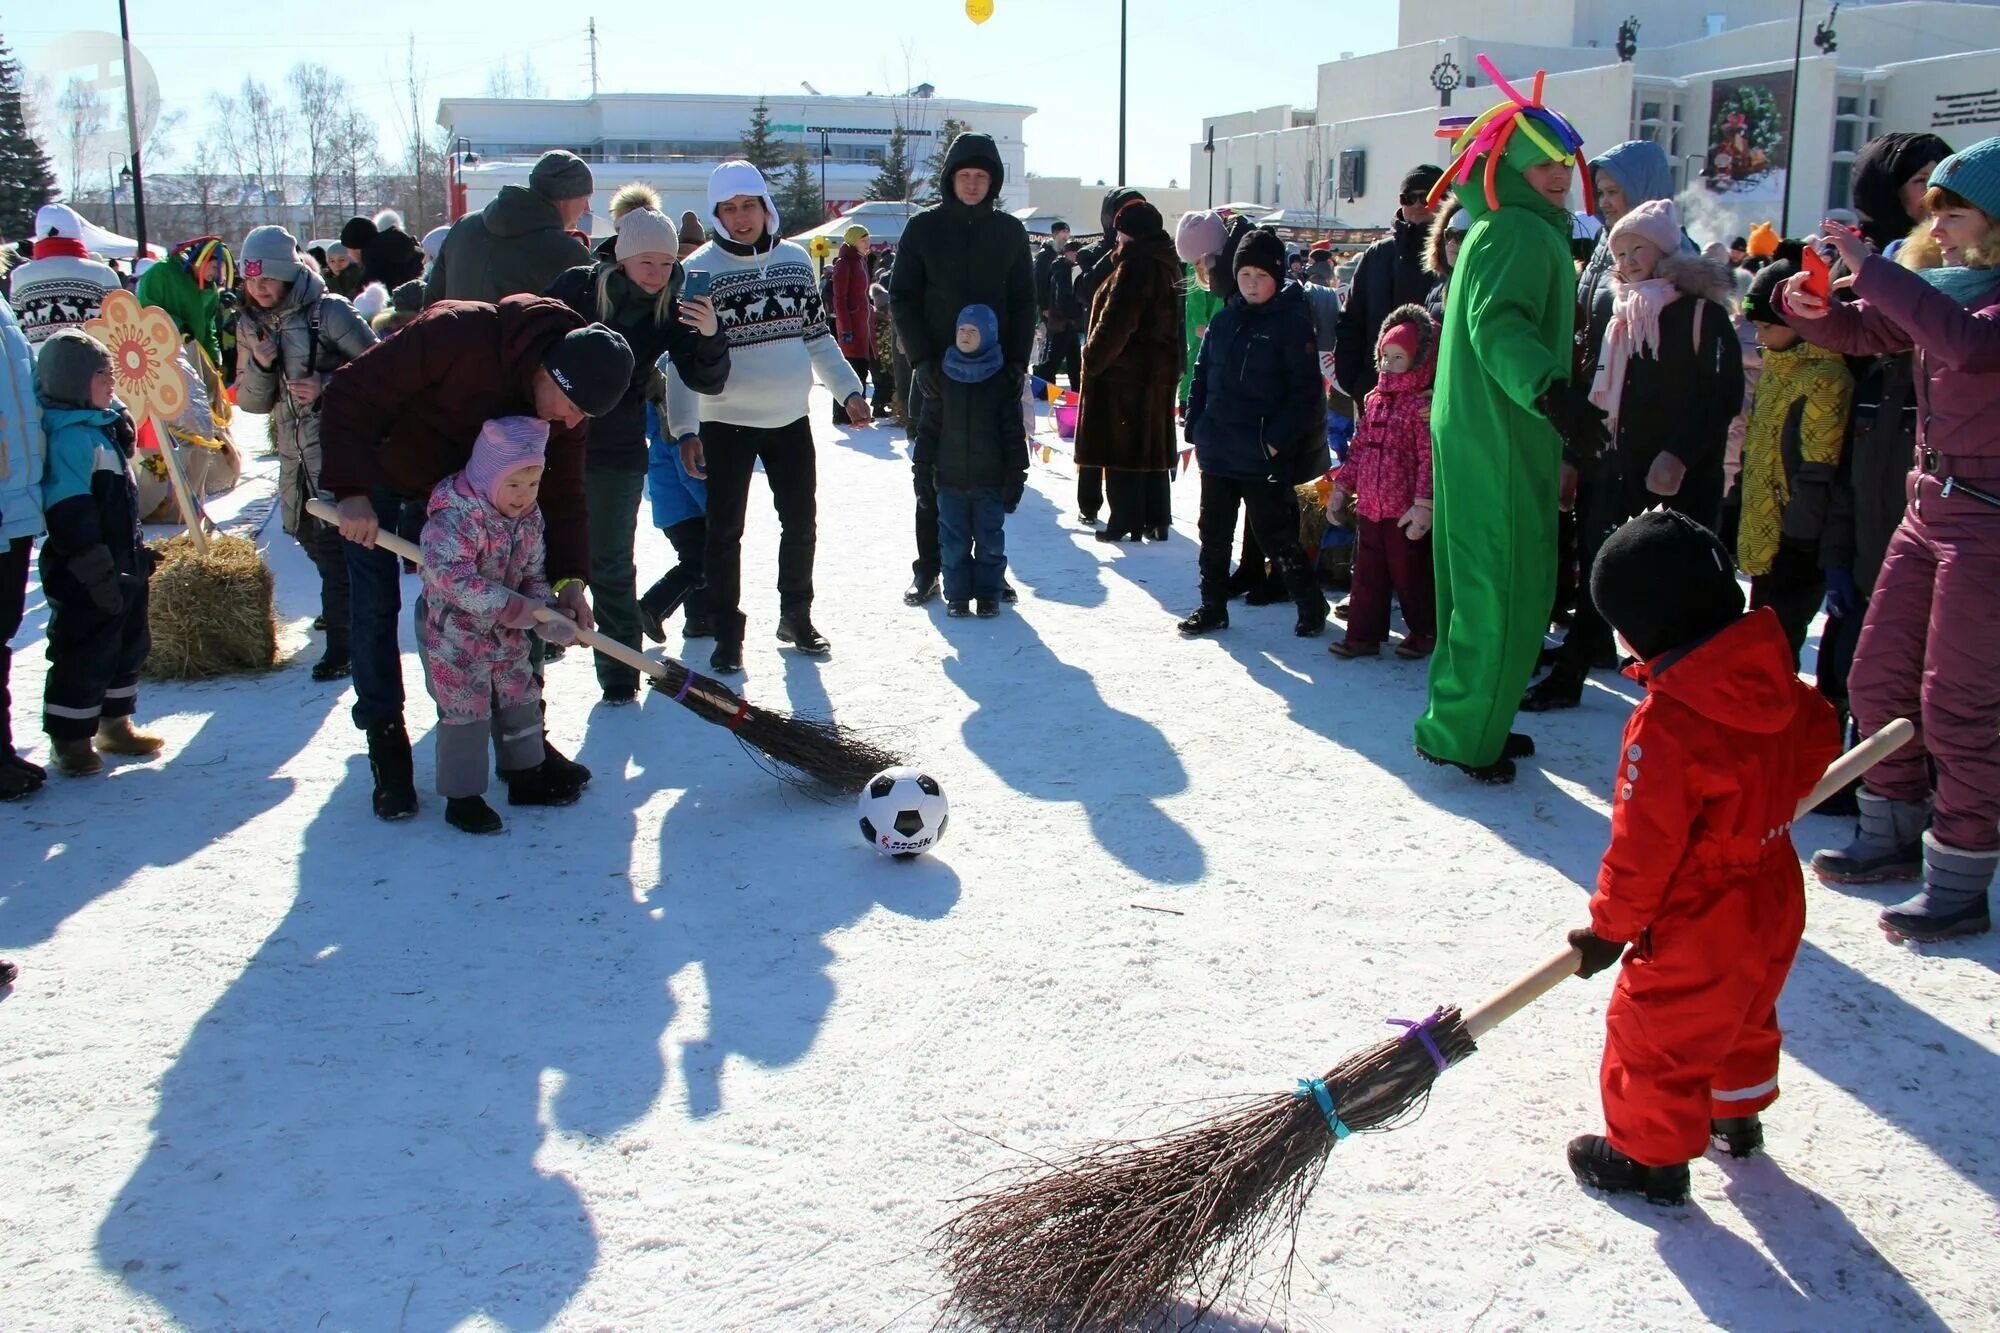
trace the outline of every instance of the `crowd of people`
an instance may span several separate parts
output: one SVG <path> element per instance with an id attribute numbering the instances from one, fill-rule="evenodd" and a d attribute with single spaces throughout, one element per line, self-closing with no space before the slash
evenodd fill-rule
<path id="1" fill-rule="evenodd" d="M 843 428 L 898 415 L 911 434 L 916 555 L 905 603 L 990 618 L 1010 601 L 1005 528 L 1028 484 L 1031 375 L 1076 391 L 1076 512 L 1104 543 L 1168 540 L 1172 480 L 1190 452 L 1200 472 L 1198 604 L 1178 625 L 1186 637 L 1228 631 L 1231 601 L 1292 603 L 1301 638 L 1344 618 L 1336 658 L 1375 659 L 1387 648 L 1429 665 L 1417 753 L 1484 783 L 1506 783 L 1535 748 L 1515 717 L 1581 705 L 1592 671 L 1625 669 L 1648 687 L 1622 742 L 1611 839 L 1588 927 L 1573 934 L 1588 974 L 1626 956 L 1605 1056 L 1606 1133 L 1571 1145 L 1577 1175 L 1602 1187 L 1685 1198 L 1688 1161 L 1710 1137 L 1751 1152 L 1776 1086 L 1775 1002 L 1803 926 L 1791 811 L 1839 747 L 1906 716 L 1922 734 L 1850 794 L 1856 834 L 1811 862 L 1829 882 L 1920 879 L 1921 891 L 1881 915 L 1889 935 L 1925 941 L 1987 930 L 2000 821 L 2000 441 L 1988 412 L 2000 394 L 2000 139 L 1957 152 L 1931 134 L 1884 135 L 1856 161 L 1853 219 L 1789 240 L 1766 229 L 1702 251 L 1687 234 L 1660 145 L 1636 140 L 1587 158 L 1567 121 L 1509 91 L 1510 102 L 1455 129 L 1454 162 L 1409 170 L 1389 232 L 1343 271 L 1327 246 L 1301 253 L 1247 217 L 1198 210 L 1174 226 L 1136 189 L 1107 194 L 1094 240 L 1061 225 L 1039 246 L 999 203 L 1005 169 L 990 137 L 962 133 L 943 160 L 940 203 L 914 216 L 891 254 L 854 226 L 825 274 L 785 231 L 766 179 L 747 162 L 714 169 L 705 217 L 670 218 L 644 185 L 617 192 L 613 234 L 594 250 L 575 228 L 596 186 L 588 163 L 555 150 L 483 209 L 416 241 L 392 214 L 352 221 L 323 256 L 276 226 L 177 245 L 138 285 L 272 426 L 283 522 L 319 571 L 324 645 L 314 679 L 351 678 L 381 819 L 418 810 L 398 648 L 403 568 L 376 540 L 391 531 L 422 541 L 418 645 L 440 720 L 436 784 L 453 827 L 490 834 L 502 821 L 485 801 L 488 736 L 512 806 L 575 802 L 592 775 L 549 742 L 539 708 L 542 663 L 589 628 L 637 650 L 679 612 L 716 673 L 740 672 L 746 628 L 740 559 L 752 475 L 762 466 L 779 519 L 776 639 L 810 657 L 831 649 L 813 616 L 817 477 L 809 394 L 825 387 Z M 78 776 L 161 743 L 133 728 L 150 567 L 131 478 L 134 426 L 112 395 L 108 357 L 80 329 L 121 276 L 84 254 L 74 213 L 46 207 L 0 326 L 7 356 L 0 633 L 18 629 L 33 542 L 51 612 L 43 724 L 58 768 Z M 1312 518 L 1352 541 L 1347 601 L 1330 607 L 1324 562 L 1300 534 Z M 677 562 L 641 591 L 634 536 L 644 497 Z M 1 737 L 0 798 L 30 796 L 46 777 Z M 636 699 L 639 673 L 600 652 L 596 676 L 607 706 Z M 1797 671 L 1823 606 L 1815 686 Z M 307 512 L 322 493 L 337 503 L 337 525 Z"/>

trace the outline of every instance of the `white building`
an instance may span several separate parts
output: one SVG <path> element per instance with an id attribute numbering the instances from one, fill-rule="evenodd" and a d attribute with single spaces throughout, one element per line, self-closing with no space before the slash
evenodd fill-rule
<path id="1" fill-rule="evenodd" d="M 1499 100 L 1474 58 L 1487 53 L 1511 82 L 1548 70 L 1545 101 L 1577 125 L 1590 156 L 1626 139 L 1652 138 L 1667 148 L 1695 232 L 1705 241 L 1783 215 L 1788 190 L 1792 231 L 1802 233 L 1832 208 L 1848 207 L 1852 156 L 1868 138 L 1886 131 L 1933 131 L 1958 148 L 2000 133 L 2000 0 L 1842 3 L 1834 25 L 1838 50 L 1822 55 L 1813 40 L 1829 6 L 1816 0 L 1807 12 L 1788 182 L 1784 166 L 1798 0 L 1402 0 L 1396 49 L 1320 65 L 1314 110 L 1281 106 L 1207 118 L 1189 156 L 1196 206 L 1240 200 L 1322 216 L 1328 226 L 1383 226 L 1393 217 L 1399 180 L 1415 163 L 1448 161 L 1448 146 L 1433 136 L 1441 110 L 1432 75 L 1447 63 L 1463 80 L 1452 95 L 1452 112 L 1471 115 Z M 1639 19 L 1636 56 L 1628 63 L 1616 54 L 1620 26 L 1629 15 Z"/>
<path id="2" fill-rule="evenodd" d="M 740 155 L 739 140 L 749 126 L 758 95 L 604 94 L 583 99 L 447 98 L 440 102 L 436 121 L 450 132 L 461 158 L 477 158 L 462 166 L 466 211 L 480 209 L 505 184 L 524 184 L 535 159 L 548 148 L 567 148 L 592 164 L 596 188 L 593 210 L 600 233 L 608 230 L 609 197 L 622 184 L 638 180 L 654 186 L 671 216 L 688 209 L 706 217 L 706 181 L 715 164 Z M 995 139 L 1007 176 L 1003 207 L 1026 202 L 1023 126 L 1034 107 L 939 98 L 926 87 L 908 96 L 827 97 L 800 93 L 764 98 L 776 137 L 802 151 L 816 183 L 824 170 L 824 196 L 832 213 L 860 201 L 879 170 L 892 133 L 900 125 L 908 138 L 913 174 L 936 154 L 941 126 L 952 118 Z"/>

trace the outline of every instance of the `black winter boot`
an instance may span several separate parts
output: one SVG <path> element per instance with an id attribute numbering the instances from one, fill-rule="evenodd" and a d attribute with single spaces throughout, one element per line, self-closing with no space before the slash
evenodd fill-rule
<path id="1" fill-rule="evenodd" d="M 1316 571 L 1292 554 L 1280 558 L 1278 562 L 1286 589 L 1300 612 L 1293 632 L 1299 637 L 1315 637 L 1324 630 L 1329 614 L 1329 603 L 1319 588 Z"/>
<path id="2" fill-rule="evenodd" d="M 1755 1113 L 1748 1116 L 1711 1120 L 1711 1141 L 1715 1147 L 1724 1151 L 1732 1158 L 1742 1159 L 1755 1156 L 1764 1149 L 1764 1135 L 1760 1119 Z"/>
<path id="3" fill-rule="evenodd" d="M 579 791 L 590 783 L 594 774 L 588 767 L 567 758 L 550 743 L 545 729 L 543 735 L 543 766 L 551 775 L 575 786 Z"/>
<path id="4" fill-rule="evenodd" d="M 1522 711 L 1535 713 L 1576 708 L 1580 703 L 1586 674 L 1559 660 L 1546 677 L 1528 688 L 1520 706 Z"/>
<path id="5" fill-rule="evenodd" d="M 502 771 L 501 777 L 508 790 L 508 803 L 513 806 L 564 806 L 575 803 L 579 799 L 585 784 L 577 781 L 562 768 L 553 766 L 547 759 L 533 768 L 516 771 Z"/>
<path id="6" fill-rule="evenodd" d="M 940 582 L 937 574 L 919 572 L 913 576 L 912 582 L 903 595 L 903 601 L 906 606 L 917 607 L 925 605 L 938 596 L 940 589 Z"/>
<path id="7" fill-rule="evenodd" d="M 1501 757 L 1493 763 L 1475 766 L 1434 756 L 1418 747 L 1416 751 L 1419 757 L 1432 764 L 1457 769 L 1475 781 L 1488 785 L 1503 785 L 1512 783 L 1516 776 L 1516 766 L 1514 760 L 1504 749 Z"/>
<path id="8" fill-rule="evenodd" d="M 665 643 L 664 621 L 679 608 L 693 587 L 693 581 L 680 566 L 676 566 L 641 595 L 638 601 L 643 630 L 647 638 L 657 643 Z"/>
<path id="9" fill-rule="evenodd" d="M 43 786 L 45 778 L 37 775 L 41 770 L 20 760 L 10 753 L 4 757 L 0 757 L 0 801 L 16 801 L 33 794 Z"/>
<path id="10" fill-rule="evenodd" d="M 322 658 L 311 669 L 311 678 L 316 682 L 327 682 L 348 677 L 351 673 L 351 657 L 348 639 L 345 634 L 329 633 Z"/>
<path id="11" fill-rule="evenodd" d="M 1181 634 L 1191 637 L 1229 628 L 1229 620 L 1226 603 L 1204 603 L 1192 613 L 1179 622 L 1177 628 Z"/>
<path id="12" fill-rule="evenodd" d="M 447 798 L 445 816 L 448 824 L 470 834 L 483 835 L 499 833 L 503 827 L 501 819 L 481 796 Z"/>
<path id="13" fill-rule="evenodd" d="M 789 644 L 805 655 L 815 657 L 826 656 L 830 651 L 830 643 L 813 626 L 808 608 L 800 607 L 781 614 L 776 630 L 776 637 L 782 643 Z"/>
<path id="14" fill-rule="evenodd" d="M 1642 1165 L 1614 1148 L 1601 1135 L 1583 1135 L 1569 1142 L 1567 1154 L 1572 1171 L 1581 1183 L 1608 1193 L 1637 1194 L 1658 1205 L 1681 1205 L 1689 1202 L 1690 1176 L 1687 1163 L 1654 1167 Z"/>
<path id="15" fill-rule="evenodd" d="M 373 783 L 372 805 L 375 815 L 386 822 L 410 818 L 417 812 L 418 802 L 413 781 L 413 766 L 410 743 L 402 719 L 371 728 L 366 732 L 368 753 Z"/>

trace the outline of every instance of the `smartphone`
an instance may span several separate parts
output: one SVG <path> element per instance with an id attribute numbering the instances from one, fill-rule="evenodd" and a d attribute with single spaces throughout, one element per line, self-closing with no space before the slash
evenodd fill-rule
<path id="1" fill-rule="evenodd" d="M 1802 258 L 1802 270 L 1808 276 L 1803 289 L 1823 301 L 1831 300 L 1831 270 L 1828 262 L 1815 243 L 1808 243 L 1804 248 Z"/>
<path id="2" fill-rule="evenodd" d="M 680 298 L 684 300 L 690 300 L 706 298 L 711 294 L 712 274 L 706 271 L 694 271 L 686 274 Z"/>

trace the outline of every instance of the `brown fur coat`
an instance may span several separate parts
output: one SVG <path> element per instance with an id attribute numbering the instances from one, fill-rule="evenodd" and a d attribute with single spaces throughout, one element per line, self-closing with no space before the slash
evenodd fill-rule
<path id="1" fill-rule="evenodd" d="M 1090 331 L 1082 349 L 1081 399 L 1075 445 L 1077 465 L 1136 471 L 1167 471 L 1173 464 L 1177 448 L 1175 397 L 1181 373 L 1183 326 L 1181 271 L 1170 238 L 1162 234 L 1130 241 L 1115 254 L 1110 273 L 1092 298 Z"/>

